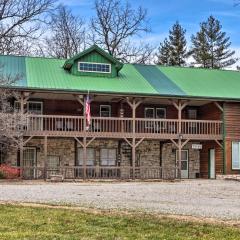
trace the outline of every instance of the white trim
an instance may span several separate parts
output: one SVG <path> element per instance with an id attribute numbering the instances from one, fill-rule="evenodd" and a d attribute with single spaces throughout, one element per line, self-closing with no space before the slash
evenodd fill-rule
<path id="1" fill-rule="evenodd" d="M 29 103 L 39 103 L 41 106 L 41 114 L 43 114 L 43 102 L 41 101 L 28 101 L 27 104 L 27 110 L 29 113 Z"/>
<path id="2" fill-rule="evenodd" d="M 104 107 L 108 107 L 109 109 L 109 117 L 111 117 L 111 105 L 100 105 L 100 117 L 103 117 L 101 116 L 102 114 L 101 115 L 102 111 L 101 108 Z"/>
<path id="3" fill-rule="evenodd" d="M 105 63 L 90 62 L 80 62 L 79 60 L 78 65 L 78 71 L 81 72 L 86 72 L 101 73 L 108 74 L 112 72 L 111 69 L 112 71 L 111 66 L 111 64 Z M 80 70 L 80 65 L 81 63 L 85 64 L 89 64 L 102 65 L 108 65 L 109 67 L 109 72 L 95 71 L 84 70 Z"/>
<path id="4" fill-rule="evenodd" d="M 232 148 L 231 149 L 232 153 L 231 156 L 232 154 L 231 159 L 231 166 L 232 170 L 240 170 L 240 142 L 238 141 L 232 141 Z M 234 144 L 238 144 L 238 161 L 239 167 L 233 167 L 233 159 L 234 161 L 233 156 L 234 158 L 233 153 L 233 146 Z"/>

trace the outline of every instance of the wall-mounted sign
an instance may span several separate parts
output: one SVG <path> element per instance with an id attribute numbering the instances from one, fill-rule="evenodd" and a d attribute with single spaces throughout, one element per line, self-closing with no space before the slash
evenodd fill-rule
<path id="1" fill-rule="evenodd" d="M 202 144 L 192 144 L 192 149 L 202 149 Z"/>

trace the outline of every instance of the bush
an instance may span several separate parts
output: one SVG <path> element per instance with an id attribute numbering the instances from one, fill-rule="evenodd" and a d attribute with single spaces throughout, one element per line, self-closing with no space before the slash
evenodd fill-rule
<path id="1" fill-rule="evenodd" d="M 4 164 L 3 164 L 1 165 L 0 166 L 0 179 L 15 179 L 19 177 L 20 175 L 20 170 L 17 168 Z"/>
<path id="2" fill-rule="evenodd" d="M 5 179 L 4 173 L 0 171 L 0 179 Z"/>

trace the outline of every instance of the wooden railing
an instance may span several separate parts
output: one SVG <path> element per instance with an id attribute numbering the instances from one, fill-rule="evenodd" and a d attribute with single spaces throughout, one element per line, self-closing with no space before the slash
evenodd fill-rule
<path id="1" fill-rule="evenodd" d="M 179 119 L 153 119 L 135 118 L 135 134 L 140 137 L 154 136 L 158 137 L 162 135 L 176 135 L 180 133 L 184 135 L 221 136 L 222 134 L 222 121 L 204 120 L 181 120 L 181 131 L 179 131 Z M 81 116 L 69 116 L 47 115 L 29 115 L 27 123 L 24 129 L 28 134 L 43 135 L 53 133 L 51 134 L 57 133 L 57 135 L 69 135 L 67 134 L 80 135 L 84 130 L 84 118 Z M 101 134 L 110 135 L 123 136 L 128 134 L 132 134 L 134 125 L 132 118 L 121 118 L 91 117 L 91 124 L 90 128 L 86 130 L 86 134 L 95 134 L 101 136 Z"/>
<path id="2" fill-rule="evenodd" d="M 111 167 L 93 166 L 86 168 L 86 179 L 120 179 L 118 180 L 130 179 L 175 179 L 178 177 L 178 173 L 177 168 L 165 168 L 159 167 L 155 168 L 143 167 L 135 167 L 135 178 L 133 175 L 133 167 Z M 23 178 L 28 179 L 45 179 L 43 178 L 49 179 L 53 176 L 60 175 L 65 179 L 80 179 L 80 180 L 84 178 L 84 168 L 80 166 L 74 166 L 70 167 L 63 167 L 56 169 L 47 168 L 39 167 L 23 167 L 22 172 Z"/>

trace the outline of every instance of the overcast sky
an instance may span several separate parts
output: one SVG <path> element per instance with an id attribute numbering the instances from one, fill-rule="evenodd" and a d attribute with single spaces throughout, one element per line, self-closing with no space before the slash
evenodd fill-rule
<path id="1" fill-rule="evenodd" d="M 199 28 L 199 23 L 207 19 L 209 15 L 213 15 L 221 21 L 224 30 L 231 39 L 232 44 L 232 48 L 236 50 L 238 56 L 240 56 L 240 6 L 235 6 L 236 0 L 136 0 L 129 0 L 129 3 L 135 8 L 140 5 L 147 9 L 148 11 L 149 22 L 152 30 L 153 31 L 145 36 L 145 40 L 157 45 L 168 35 L 169 28 L 178 20 L 187 31 L 187 39 L 190 40 L 191 35 L 195 33 Z M 82 16 L 87 21 L 94 15 L 93 4 L 95 0 L 59 0 L 73 9 L 74 14 Z"/>

